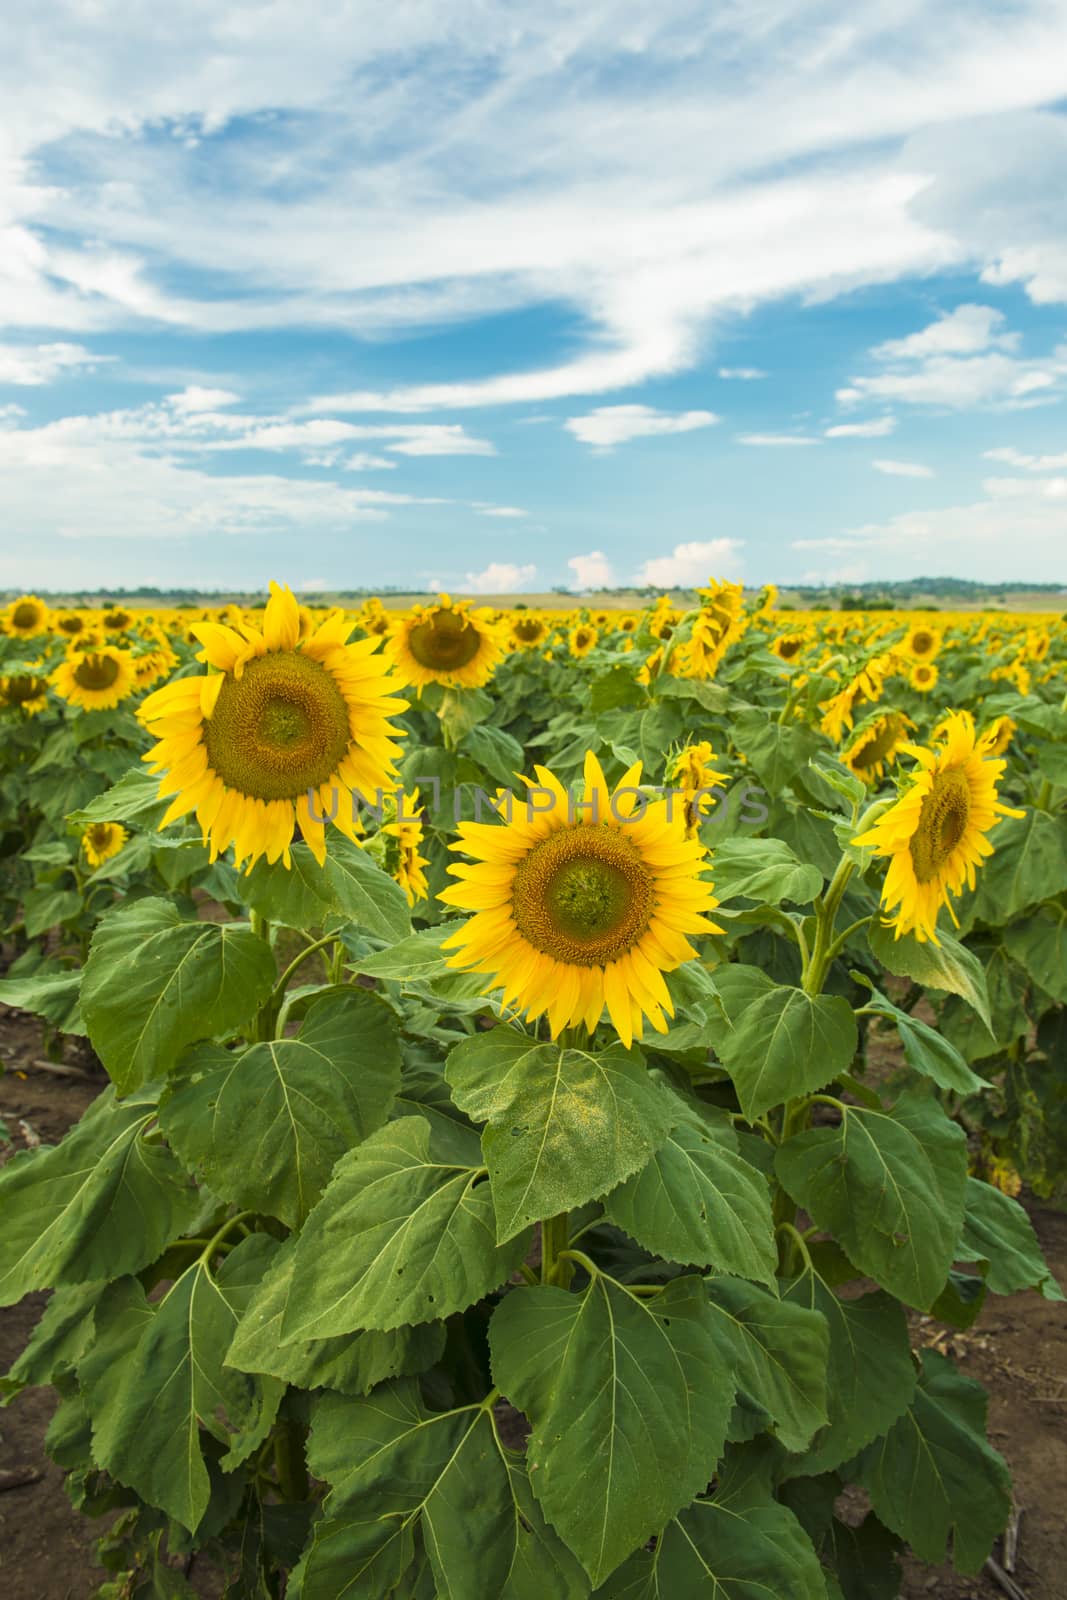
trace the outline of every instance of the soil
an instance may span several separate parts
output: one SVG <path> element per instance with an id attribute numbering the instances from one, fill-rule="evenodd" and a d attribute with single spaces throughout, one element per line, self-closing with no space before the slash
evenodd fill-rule
<path id="1" fill-rule="evenodd" d="M 914 1343 L 934 1345 L 952 1355 L 963 1373 L 982 1382 L 990 1393 L 989 1437 L 1011 1466 L 1016 1505 L 1022 1512 L 1015 1579 L 1029 1600 L 1062 1600 L 1067 1590 L 1067 1523 L 1063 1511 L 1067 1466 L 1067 1311 L 1028 1292 L 1008 1299 L 990 1297 L 974 1326 L 963 1335 L 925 1316 L 912 1318 Z M 63 1474 L 45 1455 L 42 1440 L 53 1410 L 52 1391 L 31 1388 L 0 1412 L 0 1530 L 5 1600 L 90 1600 L 107 1575 L 92 1560 L 92 1549 L 105 1527 L 74 1512 L 64 1491 Z M 54 1144 L 82 1114 L 105 1082 L 88 1049 L 66 1040 L 66 1063 L 78 1076 L 58 1076 L 44 1069 L 39 1023 L 0 1007 L 0 1115 L 12 1144 L 0 1144 L 0 1157 L 35 1140 Z M 933 1568 L 906 1557 L 902 1600 L 1003 1600 L 1004 1593 L 991 1576 L 959 1577 L 948 1564 Z M 0 1311 L 0 1371 L 6 1370 L 21 1350 L 47 1299 L 33 1294 L 17 1306 Z M 1030 1204 L 1029 1211 L 1050 1267 L 1067 1286 L 1067 1214 Z M 33 1480 L 13 1487 L 23 1475 Z"/>

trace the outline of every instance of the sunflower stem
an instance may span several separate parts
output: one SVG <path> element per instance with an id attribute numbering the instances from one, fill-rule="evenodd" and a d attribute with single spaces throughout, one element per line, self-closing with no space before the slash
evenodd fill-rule
<path id="1" fill-rule="evenodd" d="M 573 1267 L 570 1255 L 569 1213 L 565 1211 L 541 1222 L 542 1257 L 541 1262 L 541 1285 L 557 1284 L 568 1289 L 573 1275 Z"/>

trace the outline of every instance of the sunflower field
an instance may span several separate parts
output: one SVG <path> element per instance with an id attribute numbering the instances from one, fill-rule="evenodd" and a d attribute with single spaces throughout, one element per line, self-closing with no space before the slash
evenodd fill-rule
<path id="1" fill-rule="evenodd" d="M 892 1600 L 901 1550 L 975 1574 L 1009 1518 L 1010 1474 L 985 1434 L 985 1392 L 936 1349 L 913 1350 L 911 1313 L 968 1329 L 987 1298 L 1032 1289 L 1060 1301 L 1018 1192 L 1062 1198 L 1067 1183 L 1067 629 L 1058 618 L 1000 614 L 794 612 L 712 581 L 687 612 L 665 597 L 639 611 L 496 611 L 441 596 L 410 611 L 307 609 L 279 585 L 259 611 L 64 610 L 23 595 L 0 616 L 0 898 L 7 962 L 0 1002 L 39 1017 L 51 1055 L 86 1037 L 110 1082 L 61 1142 L 19 1152 L 0 1169 L 0 1306 L 46 1288 L 47 1308 L 0 1394 L 52 1384 L 60 1400 L 46 1441 L 76 1507 L 107 1522 L 100 1597 L 191 1596 L 190 1557 L 214 1564 L 227 1600 L 700 1600 Z M 871 1508 L 857 1525 L 838 1514 L 850 1486 Z"/>

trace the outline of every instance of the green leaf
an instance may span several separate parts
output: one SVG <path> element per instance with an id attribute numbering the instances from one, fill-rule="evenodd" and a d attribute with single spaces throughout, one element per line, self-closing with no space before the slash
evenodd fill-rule
<path id="1" fill-rule="evenodd" d="M 45 886 L 26 892 L 23 903 L 23 924 L 28 938 L 35 939 L 77 916 L 82 908 L 82 896 L 75 890 Z"/>
<path id="2" fill-rule="evenodd" d="M 997 1055 L 999 1050 L 1007 1050 L 1029 1030 L 1030 1022 L 1026 1006 L 1027 992 L 1030 986 L 1028 975 L 1010 956 L 1003 945 L 976 941 L 973 952 L 983 964 L 990 1006 L 990 1024 L 988 1028 L 958 997 L 948 996 L 940 1011 L 939 1028 L 956 1048 L 971 1061 L 978 1061 Z"/>
<path id="3" fill-rule="evenodd" d="M 1044 992 L 1062 1004 L 1067 1004 L 1067 909 L 1055 904 L 1041 908 L 1030 916 L 1003 929 L 1003 940 L 1008 953 L 1031 977 Z"/>
<path id="4" fill-rule="evenodd" d="M 410 914 L 403 890 L 362 848 L 335 830 L 331 830 L 325 872 L 332 893 L 344 915 L 368 931 L 389 942 L 406 938 L 411 932 Z"/>
<path id="5" fill-rule="evenodd" d="M 182 1060 L 161 1101 L 160 1118 L 167 1139 L 189 1168 L 200 1172 L 213 1192 L 244 1207 L 267 1213 L 298 1229 L 320 1196 L 339 1157 L 386 1123 L 400 1084 L 401 1057 L 395 1017 L 381 1001 L 367 991 L 354 989 L 325 996 L 311 1005 L 298 1036 L 257 1043 L 236 1053 L 210 1043 L 193 1048 Z"/>
<path id="6" fill-rule="evenodd" d="M 501 1243 L 533 1222 L 580 1206 L 605 1193 L 642 1166 L 666 1136 L 673 1112 L 671 1103 L 647 1072 L 640 1052 L 615 1044 L 600 1053 L 542 1043 L 512 1027 L 502 1026 L 469 1037 L 451 1051 L 445 1070 L 457 1106 L 476 1120 L 489 1122 L 482 1139 Z"/>
<path id="7" fill-rule="evenodd" d="M 656 677 L 651 688 L 657 698 L 674 698 L 694 701 L 703 709 L 717 715 L 726 711 L 730 703 L 730 692 L 724 686 L 699 679 L 677 678 L 667 674 Z"/>
<path id="8" fill-rule="evenodd" d="M 1006 1295 L 1033 1288 L 1049 1301 L 1063 1301 L 1064 1295 L 1044 1259 L 1030 1220 L 1022 1206 L 989 1183 L 968 1176 L 966 1187 L 966 1208 L 962 1236 L 955 1253 L 956 1260 L 986 1263 L 985 1281 L 993 1294 Z"/>
<path id="9" fill-rule="evenodd" d="M 913 1401 L 885 1438 L 874 1442 L 859 1456 L 855 1478 L 867 1490 L 880 1521 L 908 1542 L 920 1559 L 934 1564 L 944 1559 L 947 1540 L 952 1537 L 954 1565 L 959 1572 L 977 1574 L 1008 1517 L 1010 1478 L 1005 1461 L 989 1446 L 985 1434 L 987 1395 L 980 1385 L 961 1376 L 946 1358 L 924 1349 L 921 1376 Z"/>
<path id="10" fill-rule="evenodd" d="M 462 751 L 499 782 L 507 787 L 513 786 L 523 769 L 525 762 L 523 749 L 516 739 L 502 729 L 488 724 L 480 724 L 471 728 L 464 737 Z"/>
<path id="11" fill-rule="evenodd" d="M 907 1062 L 914 1070 L 932 1079 L 940 1088 L 966 1095 L 977 1093 L 987 1086 L 986 1082 L 972 1071 L 955 1046 L 938 1031 L 894 1005 L 877 989 L 866 975 L 854 970 L 851 974 L 853 980 L 869 990 L 872 996 L 865 1007 L 881 1017 L 896 1024 Z"/>
<path id="12" fill-rule="evenodd" d="M 651 1253 L 684 1265 L 702 1266 L 773 1284 L 777 1258 L 767 1179 L 737 1153 L 737 1140 L 730 1118 L 709 1108 L 704 1115 L 696 1111 L 681 1116 L 663 1144 L 642 1169 L 609 1194 L 604 1203 L 607 1217 Z"/>
<path id="13" fill-rule="evenodd" d="M 271 948 L 247 927 L 183 921 L 170 901 L 146 897 L 104 917 L 98 925 L 84 972 L 81 1005 L 91 1040 L 119 1092 L 125 1095 L 150 1078 L 165 1077 L 186 1045 L 206 1036 L 230 1033 L 249 1020 L 271 991 L 277 974 Z"/>
<path id="14" fill-rule="evenodd" d="M 737 1510 L 715 1502 L 697 1501 L 664 1529 L 654 1552 L 638 1551 L 597 1595 L 597 1600 L 688 1600 L 703 1595 L 712 1600 L 826 1600 L 827 1592 L 823 1571 L 809 1537 L 788 1508 L 773 1502 Z"/>
<path id="15" fill-rule="evenodd" d="M 82 979 L 81 970 L 70 972 L 48 970 L 39 974 L 0 980 L 0 1004 L 18 1008 L 42 1017 L 62 1032 L 72 1036 L 83 1036 L 86 1030 L 80 1014 L 79 1001 Z"/>
<path id="16" fill-rule="evenodd" d="M 0 1382 L 0 1404 L 26 1387 L 49 1384 L 58 1368 L 75 1365 L 93 1336 L 93 1310 L 105 1287 L 102 1282 L 90 1282 L 62 1287 L 55 1291 L 20 1355 Z"/>
<path id="17" fill-rule="evenodd" d="M 843 1105 L 841 1123 L 797 1134 L 777 1149 L 776 1173 L 789 1194 L 807 1210 L 819 1227 L 833 1233 L 858 1269 L 910 1305 L 927 1311 L 941 1291 L 952 1263 L 963 1220 L 967 1157 L 964 1131 L 948 1118 L 937 1100 L 918 1094 L 904 1093 L 891 1113 Z"/>
<path id="18" fill-rule="evenodd" d="M 715 894 L 724 903 L 740 896 L 774 905 L 787 901 L 803 905 L 811 902 L 823 887 L 823 877 L 818 868 L 799 861 L 792 850 L 780 840 L 759 838 L 731 838 L 723 841 L 716 847 L 714 855 Z"/>
<path id="19" fill-rule="evenodd" d="M 906 1317 L 899 1303 L 879 1290 L 853 1299 L 840 1299 L 811 1268 L 783 1287 L 783 1301 L 820 1312 L 829 1328 L 829 1361 L 826 1380 L 828 1423 L 802 1457 L 787 1466 L 786 1476 L 816 1476 L 837 1468 L 873 1439 L 885 1432 L 903 1412 L 913 1396 L 916 1380 Z"/>
<path id="20" fill-rule="evenodd" d="M 339 911 L 341 906 L 327 867 L 320 865 L 306 843 L 299 841 L 292 846 L 290 868 L 280 861 L 269 863 L 263 857 L 241 878 L 242 902 L 269 920 L 291 928 L 308 929 L 321 927 L 330 915 Z"/>
<path id="21" fill-rule="evenodd" d="M 387 1331 L 369 1331 L 323 1339 L 281 1344 L 281 1329 L 292 1287 L 296 1238 L 292 1236 L 282 1247 L 246 1307 L 226 1358 L 227 1364 L 249 1372 L 265 1373 L 305 1389 L 326 1388 L 360 1396 L 388 1379 L 421 1373 L 440 1359 L 445 1343 L 445 1329 L 439 1322 Z"/>
<path id="22" fill-rule="evenodd" d="M 315 1405 L 308 1457 L 313 1473 L 332 1484 L 305 1568 L 301 1600 L 337 1600 L 346 1595 L 385 1595 L 408 1572 L 404 1595 L 423 1592 L 413 1585 L 418 1540 L 428 1557 L 434 1580 L 428 1591 L 456 1600 L 485 1600 L 489 1596 L 533 1600 L 523 1574 L 538 1574 L 537 1600 L 577 1600 L 588 1593 L 575 1562 L 541 1518 L 518 1459 L 499 1447 L 490 1413 L 480 1405 L 439 1413 L 427 1411 L 414 1384 L 400 1382 L 383 1386 L 365 1401 L 327 1395 Z"/>
<path id="23" fill-rule="evenodd" d="M 265 1235 L 252 1235 L 232 1250 L 216 1274 L 200 1259 L 180 1276 L 156 1307 L 148 1304 L 138 1282 L 126 1278 L 110 1286 L 96 1313 L 97 1340 L 78 1368 L 93 1421 L 93 1458 L 117 1479 L 194 1533 L 210 1499 L 209 1474 L 201 1450 L 201 1426 L 229 1450 L 220 1463 L 225 1471 L 239 1465 L 267 1435 L 285 1387 L 275 1379 L 249 1375 L 224 1365 L 238 1319 L 279 1243 Z"/>
<path id="24" fill-rule="evenodd" d="M 785 1100 L 819 1089 L 850 1068 L 859 1037 L 852 1008 L 842 996 L 811 996 L 799 988 L 776 986 L 741 1010 L 718 1046 L 719 1059 L 732 1077 L 743 1114 L 751 1121 Z"/>
<path id="25" fill-rule="evenodd" d="M 961 996 L 972 1007 L 986 1024 L 990 1026 L 989 1002 L 984 971 L 977 957 L 944 930 L 938 930 L 939 946 L 919 941 L 910 933 L 895 939 L 890 927 L 873 920 L 868 928 L 868 940 L 874 957 L 892 974 L 911 978 L 914 982 Z"/>
<path id="26" fill-rule="evenodd" d="M 350 963 L 350 970 L 379 978 L 400 981 L 420 981 L 452 971 L 448 965 L 448 953 L 441 949 L 442 941 L 463 924 L 461 919 L 452 919 L 435 927 L 421 930 L 381 951 L 358 957 Z"/>
<path id="27" fill-rule="evenodd" d="M 730 1373 L 734 1388 L 775 1422 L 778 1438 L 789 1451 L 805 1449 L 816 1430 L 827 1423 L 825 1384 L 830 1332 L 820 1312 L 775 1297 L 757 1285 L 722 1277 L 705 1281 L 710 1307 L 715 1314 L 711 1326 L 722 1366 Z"/>
<path id="28" fill-rule="evenodd" d="M 341 1159 L 323 1196 L 308 1219 L 295 1250 L 292 1291 L 283 1320 L 283 1342 L 330 1337 L 363 1329 L 388 1329 L 442 1319 L 474 1303 L 504 1282 L 524 1259 L 528 1240 L 521 1235 L 502 1247 L 497 1245 L 494 1214 L 475 1135 L 457 1126 L 449 1135 L 420 1116 L 398 1118 Z"/>
<path id="29" fill-rule="evenodd" d="M 155 829 L 168 808 L 170 798 L 159 799 L 160 778 L 147 773 L 143 767 L 133 767 L 108 789 L 79 810 L 71 812 L 66 819 L 70 829 L 82 832 L 90 823 L 112 821 L 126 824 L 135 823 L 143 828 Z"/>
<path id="30" fill-rule="evenodd" d="M 0 1211 L 5 1221 L 0 1233 L 0 1305 L 15 1304 L 28 1291 L 61 1284 L 78 1284 L 137 1272 L 157 1258 L 167 1244 L 195 1216 L 201 1202 L 169 1149 L 141 1137 L 155 1115 L 155 1099 L 148 1094 L 117 1103 L 113 1089 L 107 1088 L 58 1146 L 18 1153 L 0 1173 Z"/>
<path id="31" fill-rule="evenodd" d="M 691 1277 L 674 1280 L 654 1299 L 642 1301 L 609 1278 L 598 1276 L 581 1295 L 550 1287 L 520 1289 L 508 1295 L 496 1311 L 489 1329 L 494 1381 L 534 1424 L 527 1455 L 532 1485 L 546 1516 L 578 1558 L 596 1586 L 709 1482 L 721 1454 L 732 1401 L 732 1384 L 718 1359 L 711 1314 L 702 1279 Z"/>
<path id="32" fill-rule="evenodd" d="M 747 758 L 757 776 L 773 796 L 779 793 L 807 764 L 824 742 L 816 732 L 800 723 L 781 724 L 768 717 L 765 710 L 755 709 L 743 713 L 733 721 L 731 730 L 734 743 Z"/>
<path id="33" fill-rule="evenodd" d="M 1057 895 L 1067 886 L 1067 832 L 1060 818 L 1038 809 L 1028 809 L 1022 818 L 1002 818 L 989 836 L 994 852 L 983 864 L 977 876 L 977 885 L 968 909 L 973 918 L 997 926 L 1009 920 L 1029 906 Z"/>

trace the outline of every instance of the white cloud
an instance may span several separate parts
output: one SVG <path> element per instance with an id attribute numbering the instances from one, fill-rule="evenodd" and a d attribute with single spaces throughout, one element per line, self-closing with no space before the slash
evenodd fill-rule
<path id="1" fill-rule="evenodd" d="M 241 397 L 236 393 L 226 389 L 189 385 L 183 391 L 167 396 L 167 400 L 177 411 L 185 413 L 196 412 L 212 412 L 219 408 L 237 403 Z"/>
<path id="2" fill-rule="evenodd" d="M 825 436 L 829 438 L 844 437 L 859 437 L 864 438 L 888 436 L 893 433 L 896 427 L 896 418 L 891 416 L 884 417 L 864 422 L 832 425 L 825 430 Z"/>
<path id="3" fill-rule="evenodd" d="M 114 358 L 99 355 L 78 344 L 58 342 L 34 346 L 30 345 L 0 344 L 0 385 L 43 386 L 72 371 L 91 371 L 99 364 Z"/>
<path id="4" fill-rule="evenodd" d="M 721 379 L 730 380 L 752 381 L 766 378 L 767 372 L 754 367 L 720 367 L 717 374 Z"/>
<path id="5" fill-rule="evenodd" d="M 327 590 L 330 586 L 325 578 L 311 578 L 302 581 L 296 585 L 297 592 L 306 593 L 315 593 Z"/>
<path id="6" fill-rule="evenodd" d="M 593 551 L 586 555 L 577 555 L 569 558 L 567 564 L 574 574 L 574 580 L 579 590 L 593 590 L 612 587 L 616 584 L 612 566 L 603 551 Z"/>
<path id="7" fill-rule="evenodd" d="M 358 452 L 342 462 L 345 471 L 395 470 L 398 463 L 385 457 L 365 452 Z"/>
<path id="8" fill-rule="evenodd" d="M 921 330 L 898 340 L 888 341 L 873 348 L 871 354 L 878 359 L 889 361 L 911 361 L 939 355 L 973 354 L 992 348 L 1015 350 L 1019 342 L 1019 334 L 999 332 L 1005 320 L 1004 313 L 998 309 L 974 304 L 962 304 L 950 313 L 944 313 L 933 323 Z"/>
<path id="9" fill-rule="evenodd" d="M 921 479 L 928 479 L 935 476 L 934 470 L 928 466 L 919 463 L 887 459 L 874 459 L 871 464 L 874 468 L 885 475 Z"/>
<path id="10" fill-rule="evenodd" d="M 646 405 L 627 404 L 596 408 L 591 414 L 565 420 L 564 427 L 578 440 L 605 450 L 638 437 L 685 433 L 714 425 L 719 420 L 713 412 L 696 410 L 679 413 L 668 413 Z"/>
<path id="11" fill-rule="evenodd" d="M 870 353 L 874 358 L 889 365 L 889 370 L 853 378 L 848 386 L 838 389 L 836 399 L 845 406 L 872 400 L 963 409 L 984 406 L 1024 408 L 1052 399 L 1067 375 L 1067 344 L 1041 360 L 1019 358 L 1014 353 L 1020 343 L 1018 334 L 1002 331 L 1003 313 L 987 306 L 964 305 L 912 335 L 876 346 Z"/>
<path id="12" fill-rule="evenodd" d="M 481 574 L 466 573 L 466 590 L 481 594 L 505 594 L 524 591 L 529 588 L 536 574 L 536 566 L 532 564 L 519 565 L 507 563 L 491 562 Z"/>
<path id="13" fill-rule="evenodd" d="M 494 445 L 488 440 L 467 435 L 461 424 L 429 425 L 402 430 L 383 427 L 363 432 L 383 437 L 391 432 L 403 432 L 404 438 L 385 447 L 395 452 L 410 456 L 436 456 L 469 455 L 486 456 L 497 454 Z"/>
<path id="14" fill-rule="evenodd" d="M 984 451 L 985 458 L 1026 470 L 1036 472 L 1054 471 L 1067 468 L 1067 452 L 1039 455 L 1026 454 L 1013 447 L 1002 447 Z"/>
<path id="15" fill-rule="evenodd" d="M 644 563 L 635 581 L 640 585 L 649 585 L 665 589 L 690 587 L 705 583 L 710 576 L 731 575 L 739 569 L 742 542 L 731 538 L 719 538 L 704 542 L 696 541 L 676 545 L 670 556 L 650 559 Z"/>
<path id="16" fill-rule="evenodd" d="M 525 519 L 529 514 L 526 510 L 512 506 L 505 506 L 485 505 L 480 503 L 475 505 L 480 515 L 503 519 Z"/>
<path id="17" fill-rule="evenodd" d="M 882 523 L 870 523 L 830 536 L 793 540 L 793 549 L 823 552 L 860 562 L 865 577 L 905 577 L 959 570 L 982 581 L 1022 583 L 1063 572 L 1063 552 L 1067 538 L 1067 480 L 989 480 L 983 485 L 988 497 L 975 503 L 906 512 Z"/>
<path id="18" fill-rule="evenodd" d="M 738 443 L 753 447 L 788 447 L 814 445 L 820 442 L 816 437 L 802 435 L 758 432 L 742 434 L 735 436 Z"/>

